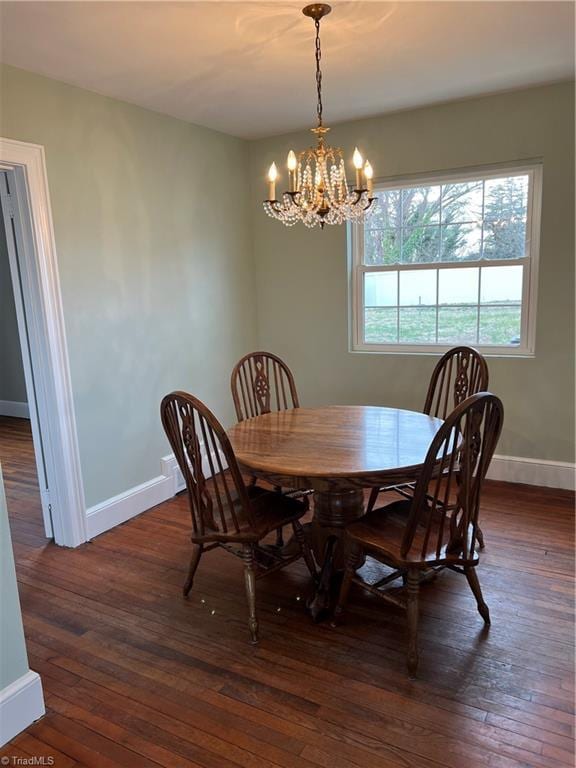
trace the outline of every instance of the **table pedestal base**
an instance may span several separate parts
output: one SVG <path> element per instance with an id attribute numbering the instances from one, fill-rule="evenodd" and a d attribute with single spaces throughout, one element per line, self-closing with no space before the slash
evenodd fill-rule
<path id="1" fill-rule="evenodd" d="M 314 593 L 308 601 L 307 606 L 314 621 L 320 621 L 329 617 L 332 603 L 337 594 L 344 566 L 344 553 L 342 543 L 345 527 L 360 518 L 364 512 L 364 499 L 363 490 L 353 490 L 314 493 L 314 516 L 311 526 L 311 542 L 315 557 L 321 568 L 319 577 Z"/>

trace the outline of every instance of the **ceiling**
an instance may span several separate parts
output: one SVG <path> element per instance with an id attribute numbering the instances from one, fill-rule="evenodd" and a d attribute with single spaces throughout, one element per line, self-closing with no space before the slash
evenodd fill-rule
<path id="1" fill-rule="evenodd" d="M 240 137 L 257 138 L 312 126 L 315 116 L 313 22 L 301 14 L 302 2 L 175 2 L 160 0 L 153 2 L 1 2 L 1 58 L 6 63 Z M 328 124 L 415 106 L 570 78 L 574 73 L 574 6 L 573 2 L 334 2 L 333 11 L 322 23 L 325 119 Z"/>

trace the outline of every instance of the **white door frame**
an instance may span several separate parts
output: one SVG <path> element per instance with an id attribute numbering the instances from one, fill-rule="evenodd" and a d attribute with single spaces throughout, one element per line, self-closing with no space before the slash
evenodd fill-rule
<path id="1" fill-rule="evenodd" d="M 37 392 L 38 386 L 33 373 L 29 332 L 28 314 L 25 305 L 22 285 L 26 278 L 21 272 L 19 255 L 24 252 L 24 241 L 21 215 L 16 197 L 16 179 L 14 171 L 5 170 L 0 167 L 0 205 L 5 233 L 9 270 L 9 277 L 12 289 L 17 326 L 18 341 L 21 352 L 21 359 L 25 382 L 27 415 L 30 421 L 37 472 L 45 534 L 47 538 L 53 539 L 52 510 L 50 498 L 46 456 L 41 436 L 40 419 L 37 402 Z M 4 415 L 19 415 L 8 411 L 4 411 Z"/>
<path id="2" fill-rule="evenodd" d="M 23 330 L 27 331 L 39 423 L 42 440 L 54 539 L 57 544 L 74 548 L 87 540 L 85 502 L 78 445 L 57 260 L 47 178 L 44 150 L 42 146 L 0 137 L 0 169 L 8 171 L 14 183 L 15 208 L 19 219 L 21 239 L 18 243 L 19 274 L 15 274 L 11 263 L 12 278 L 19 283 L 26 314 L 26 329 L 19 326 L 22 346 Z"/>

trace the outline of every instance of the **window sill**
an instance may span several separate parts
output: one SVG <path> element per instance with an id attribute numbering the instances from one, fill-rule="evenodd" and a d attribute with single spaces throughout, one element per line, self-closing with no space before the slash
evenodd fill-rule
<path id="1" fill-rule="evenodd" d="M 457 346 L 471 346 L 479 351 L 483 356 L 493 358 L 524 359 L 535 359 L 535 353 L 533 350 L 486 347 L 456 343 L 448 345 L 420 346 L 413 345 L 407 346 L 399 345 L 393 348 L 389 347 L 380 347 L 377 345 L 357 345 L 349 347 L 349 353 L 354 354 L 382 355 L 395 356 L 438 356 L 443 354 Z"/>

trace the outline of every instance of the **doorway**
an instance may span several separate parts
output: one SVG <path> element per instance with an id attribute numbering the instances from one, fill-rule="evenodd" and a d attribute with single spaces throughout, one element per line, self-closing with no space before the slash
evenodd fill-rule
<path id="1" fill-rule="evenodd" d="M 0 202 L 23 373 L 29 422 L 19 422 L 19 439 L 23 446 L 28 438 L 28 464 L 20 465 L 21 478 L 30 477 L 30 467 L 35 466 L 44 534 L 62 546 L 76 546 L 87 540 L 84 497 L 77 440 L 58 271 L 48 191 L 44 153 L 41 146 L 0 138 Z M 16 430 L 10 433 L 16 441 Z"/>
<path id="2" fill-rule="evenodd" d="M 29 345 L 29 320 L 26 315 L 21 286 L 18 246 L 18 221 L 13 210 L 9 171 L 0 171 L 0 204 L 2 215 L 0 222 L 0 455 L 13 539 L 21 544 L 34 542 L 38 547 L 53 537 L 53 529 L 43 445 L 35 392 L 36 388 Z"/>

